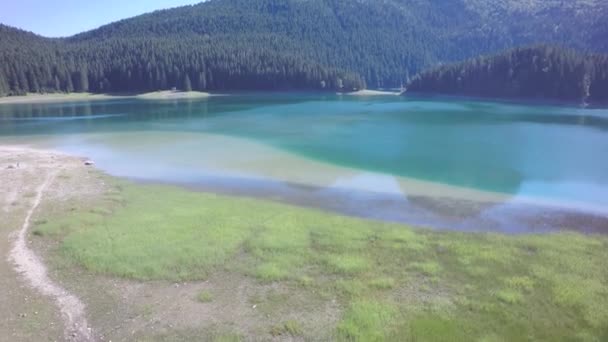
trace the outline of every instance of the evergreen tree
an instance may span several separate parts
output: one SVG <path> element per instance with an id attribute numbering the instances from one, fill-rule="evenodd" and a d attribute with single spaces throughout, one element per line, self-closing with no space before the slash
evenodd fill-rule
<path id="1" fill-rule="evenodd" d="M 206 77 L 204 71 L 200 71 L 202 72 L 199 72 L 198 85 L 198 90 L 203 91 L 207 89 L 207 84 Z"/>
<path id="2" fill-rule="evenodd" d="M 62 89 L 60 81 L 58 76 L 56 75 L 54 75 L 53 80 L 53 86 L 54 90 L 59 91 Z"/>
<path id="3" fill-rule="evenodd" d="M 193 91 L 192 90 L 192 86 L 191 81 L 188 74 L 186 74 L 184 78 L 183 86 L 183 90 L 187 92 Z"/>

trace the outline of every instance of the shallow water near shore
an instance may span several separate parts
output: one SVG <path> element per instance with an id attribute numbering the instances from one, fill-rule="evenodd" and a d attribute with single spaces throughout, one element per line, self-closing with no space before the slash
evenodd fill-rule
<path id="1" fill-rule="evenodd" d="M 587 232 L 606 232 L 608 228 L 608 158 L 608 110 L 496 103 L 457 99 L 423 99 L 392 96 L 356 97 L 320 94 L 244 94 L 195 100 L 147 101 L 132 99 L 65 103 L 0 105 L 0 143 L 29 144 L 89 157 L 103 170 L 113 175 L 154 182 L 177 184 L 201 190 L 265 198 L 335 211 L 356 216 L 464 231 L 543 232 L 555 229 L 575 229 Z"/>

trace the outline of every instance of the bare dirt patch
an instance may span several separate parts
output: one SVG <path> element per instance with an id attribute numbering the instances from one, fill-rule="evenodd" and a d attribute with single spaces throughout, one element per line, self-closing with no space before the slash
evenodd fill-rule
<path id="1" fill-rule="evenodd" d="M 45 195 L 59 172 L 63 169 L 78 165 L 73 160 L 51 152 L 43 152 L 25 148 L 10 148 L 2 147 L 0 151 L 0 161 L 2 161 L 3 173 L 2 192 L 5 196 L 4 210 L 7 217 L 18 199 L 27 209 L 19 229 L 11 235 L 12 245 L 8 258 L 21 278 L 32 288 L 39 293 L 54 300 L 61 314 L 65 327 L 64 335 L 66 340 L 79 341 L 91 341 L 91 332 L 88 326 L 83 303 L 75 296 L 50 279 L 45 265 L 34 251 L 30 248 L 29 231 L 34 216 Z M 26 318 L 28 314 L 24 313 L 20 317 Z M 24 179 L 23 174 L 28 174 Z"/>

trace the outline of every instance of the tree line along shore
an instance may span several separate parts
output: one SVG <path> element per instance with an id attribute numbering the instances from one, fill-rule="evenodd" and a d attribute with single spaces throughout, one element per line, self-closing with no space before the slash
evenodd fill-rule
<path id="1" fill-rule="evenodd" d="M 414 7 L 406 0 L 385 2 L 324 0 L 299 1 L 253 0 L 219 0 L 150 13 L 113 23 L 67 38 L 45 38 L 16 28 L 0 25 L 0 96 L 30 93 L 61 93 L 84 92 L 98 93 L 147 92 L 175 89 L 184 91 L 215 92 L 246 90 L 304 90 L 348 92 L 364 89 L 401 88 L 420 72 L 429 80 L 431 68 L 517 47 L 543 43 L 583 51 L 606 52 L 608 31 L 603 22 L 608 13 L 608 8 L 595 1 L 576 0 L 566 3 L 540 2 L 523 7 L 514 2 L 458 0 L 447 2 L 420 0 Z M 549 67 L 550 79 L 541 77 L 534 85 L 549 89 L 541 95 L 575 98 L 571 89 L 552 90 L 554 79 L 562 77 L 569 83 L 580 82 L 569 73 L 564 73 Z M 527 92 L 513 90 L 516 86 L 501 86 L 502 79 L 496 78 L 494 85 L 483 84 L 481 90 L 507 88 L 507 96 Z M 453 91 L 435 81 L 433 91 Z M 569 57 L 558 57 L 555 64 L 567 65 L 560 60 L 574 60 Z M 588 58 L 587 64 L 601 63 L 601 59 Z M 480 74 L 481 70 L 467 69 L 467 73 Z M 411 88 L 421 87 L 418 80 Z"/>

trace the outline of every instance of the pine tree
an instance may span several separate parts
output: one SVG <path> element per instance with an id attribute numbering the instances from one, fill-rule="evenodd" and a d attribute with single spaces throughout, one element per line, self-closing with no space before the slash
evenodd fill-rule
<path id="1" fill-rule="evenodd" d="M 9 91 L 7 83 L 3 73 L 0 70 L 0 96 L 5 96 Z"/>
<path id="2" fill-rule="evenodd" d="M 206 78 L 204 71 L 200 71 L 202 72 L 199 72 L 198 85 L 198 89 L 201 91 L 203 91 L 207 89 L 207 85 Z"/>
<path id="3" fill-rule="evenodd" d="M 61 84 L 58 76 L 56 75 L 55 75 L 53 80 L 54 88 L 55 91 L 61 91 Z"/>
<path id="4" fill-rule="evenodd" d="M 80 71 L 78 73 L 78 82 L 80 90 L 76 91 L 87 92 L 89 91 L 89 83 L 88 74 L 86 68 L 82 67 Z"/>
<path id="5" fill-rule="evenodd" d="M 192 86 L 191 82 L 190 77 L 186 74 L 184 78 L 183 89 L 184 91 L 188 92 L 192 91 Z"/>
<path id="6" fill-rule="evenodd" d="M 66 74 L 65 76 L 66 82 L 65 88 L 68 93 L 74 92 L 74 87 L 73 83 L 72 78 L 70 75 Z"/>

